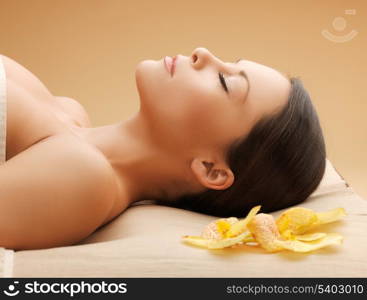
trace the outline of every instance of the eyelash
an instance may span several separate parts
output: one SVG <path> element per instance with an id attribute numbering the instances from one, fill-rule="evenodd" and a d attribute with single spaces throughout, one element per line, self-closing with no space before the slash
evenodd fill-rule
<path id="1" fill-rule="evenodd" d="M 222 85 L 226 92 L 228 92 L 228 88 L 224 77 L 223 74 L 224 73 L 218 73 L 219 77 L 219 79 Z"/>

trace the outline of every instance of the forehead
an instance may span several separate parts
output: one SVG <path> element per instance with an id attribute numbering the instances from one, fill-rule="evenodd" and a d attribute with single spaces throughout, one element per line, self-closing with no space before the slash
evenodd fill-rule
<path id="1" fill-rule="evenodd" d="M 250 74 L 252 75 L 251 78 L 256 81 L 262 81 L 263 83 L 267 83 L 271 85 L 274 84 L 285 85 L 286 87 L 289 83 L 289 78 L 283 74 L 279 71 L 270 67 L 253 61 L 246 60 L 242 60 L 236 64 L 241 68 L 244 69 L 247 74 L 250 78 Z"/>
<path id="2" fill-rule="evenodd" d="M 287 101 L 290 89 L 290 82 L 287 77 L 278 71 L 272 68 L 253 61 L 246 60 L 242 60 L 236 64 L 241 69 L 245 71 L 248 77 L 250 86 L 248 97 L 249 102 L 255 102 L 269 109 L 266 111 L 274 110 L 278 107 L 284 105 Z"/>

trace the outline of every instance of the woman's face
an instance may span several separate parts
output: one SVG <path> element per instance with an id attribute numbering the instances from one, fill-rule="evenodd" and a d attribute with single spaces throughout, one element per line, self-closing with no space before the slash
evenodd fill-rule
<path id="1" fill-rule="evenodd" d="M 190 56 L 177 55 L 175 71 L 172 77 L 167 70 L 163 59 L 157 61 L 153 60 L 144 60 L 137 65 L 136 72 L 136 81 L 141 104 L 140 112 L 149 125 L 152 135 L 162 144 L 168 147 L 176 147 L 176 151 L 194 149 L 213 149 L 212 147 L 224 149 L 236 139 L 248 133 L 258 120 L 263 116 L 271 113 L 285 105 L 290 89 L 290 81 L 277 71 L 269 67 L 243 59 L 237 62 L 224 62 L 205 48 L 200 47 L 195 49 Z"/>

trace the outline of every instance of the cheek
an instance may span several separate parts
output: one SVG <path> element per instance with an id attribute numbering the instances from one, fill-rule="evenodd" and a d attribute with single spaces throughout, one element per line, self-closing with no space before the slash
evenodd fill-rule
<path id="1" fill-rule="evenodd" d="M 226 99 L 215 97 L 203 97 L 191 100 L 196 102 L 187 103 L 182 112 L 183 119 L 181 123 L 186 124 L 186 128 L 185 128 L 192 138 L 199 140 L 206 141 L 209 143 L 222 141 L 232 130 L 234 119 L 234 111 L 230 104 L 224 101 Z"/>

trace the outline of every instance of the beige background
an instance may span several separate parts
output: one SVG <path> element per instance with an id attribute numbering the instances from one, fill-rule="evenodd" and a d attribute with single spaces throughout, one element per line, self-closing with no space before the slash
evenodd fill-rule
<path id="1" fill-rule="evenodd" d="M 143 59 L 160 59 L 164 56 L 177 54 L 190 55 L 194 48 L 200 46 L 206 47 L 222 59 L 228 61 L 243 58 L 271 66 L 293 76 L 300 76 L 311 95 L 318 111 L 326 139 L 328 157 L 340 173 L 358 193 L 367 198 L 367 120 L 367 55 L 366 31 L 367 27 L 367 1 L 296 1 L 292 0 L 282 1 L 195 1 L 191 0 L 179 1 L 66 0 L 60 1 L 36 0 L 0 0 L 0 53 L 13 58 L 40 78 L 54 95 L 73 97 L 85 106 L 95 127 L 116 122 L 126 118 L 138 109 L 139 104 L 134 75 L 136 64 Z M 358 35 L 345 43 L 335 43 L 324 38 L 320 32 L 324 29 L 340 37 L 355 29 Z M 337 31 L 333 26 L 334 17 L 343 17 L 346 21 L 346 29 Z M 345 14 L 347 9 L 355 9 L 355 14 Z"/>

